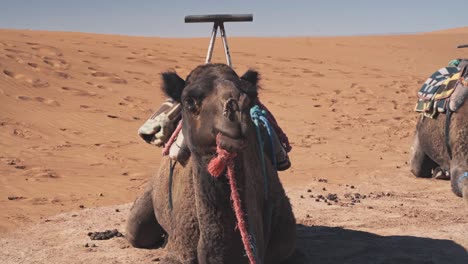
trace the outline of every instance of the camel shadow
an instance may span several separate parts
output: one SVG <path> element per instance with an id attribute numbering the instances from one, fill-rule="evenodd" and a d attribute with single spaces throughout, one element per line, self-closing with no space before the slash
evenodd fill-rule
<path id="1" fill-rule="evenodd" d="M 297 227 L 298 237 L 298 247 L 302 253 L 307 255 L 308 263 L 351 264 L 437 264 L 463 264 L 468 263 L 468 254 L 466 249 L 453 241 L 410 236 L 382 236 L 366 232 L 346 229 L 337 227 L 315 226 L 307 226 L 299 224 Z"/>

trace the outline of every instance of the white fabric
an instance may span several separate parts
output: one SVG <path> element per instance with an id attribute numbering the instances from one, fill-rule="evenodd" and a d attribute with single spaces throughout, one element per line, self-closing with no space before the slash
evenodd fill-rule
<path id="1" fill-rule="evenodd" d="M 158 146 L 162 146 L 170 137 L 175 127 L 173 121 L 168 118 L 167 114 L 163 113 L 157 116 L 153 119 L 149 119 L 139 128 L 138 133 L 140 136 L 145 135 L 154 135 L 150 143 Z"/>
<path id="2" fill-rule="evenodd" d="M 174 142 L 170 148 L 169 152 L 169 156 L 170 158 L 175 160 L 178 159 L 178 156 L 180 152 L 183 142 L 184 139 L 183 134 L 181 131 L 177 137 L 176 141 Z"/>

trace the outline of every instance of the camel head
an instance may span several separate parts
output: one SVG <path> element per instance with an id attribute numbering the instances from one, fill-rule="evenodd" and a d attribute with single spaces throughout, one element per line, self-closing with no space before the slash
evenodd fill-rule
<path id="1" fill-rule="evenodd" d="M 219 143 L 222 148 L 231 151 L 238 151 L 244 147 L 247 132 L 251 129 L 252 125 L 249 112 L 257 98 L 257 91 L 258 73 L 250 70 L 240 77 L 229 66 L 222 64 L 207 64 L 199 66 L 192 71 L 184 81 L 174 72 L 162 73 L 163 83 L 162 88 L 166 95 L 182 104 L 183 135 L 191 152 L 202 156 L 214 154 L 216 150 L 216 138 L 219 133 Z"/>

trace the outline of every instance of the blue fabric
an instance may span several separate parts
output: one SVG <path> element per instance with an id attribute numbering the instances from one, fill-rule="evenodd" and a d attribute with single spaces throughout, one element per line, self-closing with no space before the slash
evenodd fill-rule
<path id="1" fill-rule="evenodd" d="M 266 168 L 264 153 L 264 142 L 261 134 L 260 127 L 261 125 L 266 129 L 269 136 L 269 140 L 272 150 L 271 159 L 276 169 L 276 162 L 277 164 L 273 140 L 273 131 L 266 116 L 267 113 L 263 110 L 257 105 L 254 105 L 250 110 L 251 119 L 255 125 L 260 154 L 261 155 L 262 171 L 264 178 L 265 183 L 264 186 L 265 195 L 265 199 L 268 200 L 268 182 Z"/>
<path id="2" fill-rule="evenodd" d="M 466 172 L 462 175 L 464 176 L 461 176 L 458 180 L 458 184 L 461 185 L 463 179 L 468 178 L 468 172 Z"/>
<path id="3" fill-rule="evenodd" d="M 458 67 L 461 61 L 460 59 L 457 59 L 450 61 L 448 65 L 449 66 L 454 67 Z"/>
<path id="4" fill-rule="evenodd" d="M 268 120 L 266 111 L 262 110 L 257 104 L 250 109 L 251 120 L 253 121 L 256 131 L 257 139 L 259 147 L 260 156 L 262 167 L 262 172 L 264 179 L 264 192 L 265 200 L 264 225 L 265 238 L 269 239 L 271 228 L 271 223 L 272 207 L 268 201 L 268 177 L 266 169 L 266 163 L 264 155 L 264 142 L 260 128 L 262 126 L 265 128 L 268 134 L 269 140 L 272 150 L 271 159 L 276 169 L 277 164 L 274 145 L 273 142 L 273 131 Z M 252 237 L 251 242 L 251 247 L 253 251 L 258 262 L 256 263 L 260 263 L 258 259 L 255 239 L 252 235 L 252 231 L 249 231 Z"/>

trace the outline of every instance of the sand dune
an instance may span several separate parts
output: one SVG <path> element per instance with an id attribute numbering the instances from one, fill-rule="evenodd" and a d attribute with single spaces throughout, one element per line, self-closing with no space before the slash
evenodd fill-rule
<path id="1" fill-rule="evenodd" d="M 425 34 L 468 34 L 468 27 L 461 27 L 459 28 L 455 28 L 442 30 L 434 31 Z"/>
<path id="2" fill-rule="evenodd" d="M 454 46 L 468 42 L 468 29 L 447 30 L 445 34 L 419 34 L 415 35 L 315 38 L 232 38 L 230 44 L 235 70 L 241 73 L 252 67 L 262 74 L 261 100 L 272 110 L 292 141 L 292 168 L 280 175 L 290 197 L 298 220 L 307 228 L 318 226 L 331 229 L 322 232 L 341 236 L 333 227 L 364 231 L 376 236 L 404 236 L 428 238 L 422 245 L 439 253 L 440 258 L 433 263 L 442 263 L 450 257 L 437 250 L 442 245 L 435 240 L 468 248 L 468 212 L 461 199 L 452 194 L 448 182 L 414 178 L 408 170 L 408 153 L 417 117 L 413 111 L 417 91 L 427 76 L 453 59 L 468 56 L 468 50 L 456 50 Z M 161 150 L 142 142 L 136 134 L 137 129 L 164 99 L 159 89 L 161 71 L 174 70 L 184 76 L 204 60 L 208 40 L 204 38 L 192 39 L 172 39 L 38 31 L 0 30 L 0 212 L 0 243 L 23 243 L 27 231 L 40 238 L 53 215 L 74 210 L 82 210 L 84 216 L 69 225 L 77 232 L 72 249 L 83 251 L 79 246 L 87 239 L 86 233 L 96 221 L 86 222 L 86 216 L 98 217 L 101 211 L 88 208 L 129 203 L 136 197 L 153 171 L 158 167 Z M 331 205 L 316 201 L 316 196 L 336 193 L 342 200 Z M 139 260 L 146 260 L 164 251 L 148 254 L 128 249 Z M 119 227 L 112 221 L 100 224 L 95 228 L 121 228 L 123 213 L 119 217 Z M 225 61 L 219 41 L 215 49 L 214 61 Z M 353 205 L 350 196 L 356 193 L 367 196 Z M 109 250 L 104 242 L 95 251 L 105 254 Z M 463 262 L 463 254 L 455 256 L 451 263 Z M 119 247 L 126 243 L 119 240 L 108 245 Z M 39 245 L 30 245 L 32 251 L 41 250 Z M 125 255 L 117 259 L 126 263 Z M 421 252 L 420 261 L 427 260 Z"/>

